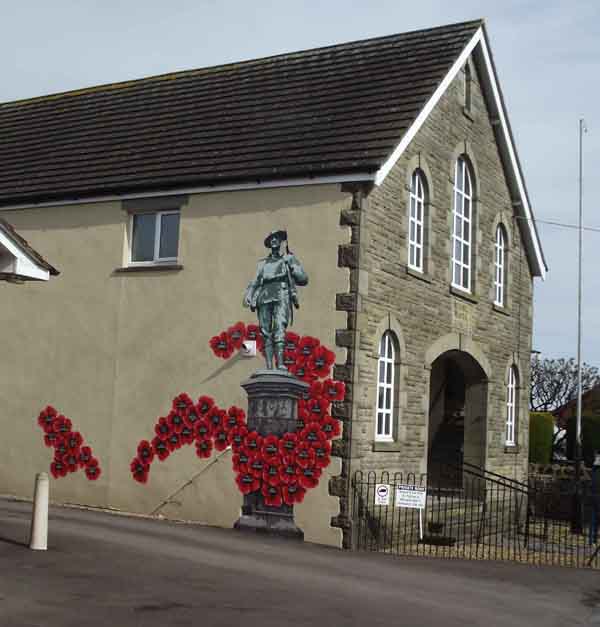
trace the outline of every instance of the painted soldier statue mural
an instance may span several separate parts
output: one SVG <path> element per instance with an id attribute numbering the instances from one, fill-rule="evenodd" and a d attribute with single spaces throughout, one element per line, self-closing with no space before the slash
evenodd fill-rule
<path id="1" fill-rule="evenodd" d="M 270 232 L 264 240 L 264 246 L 271 249 L 270 255 L 259 261 L 255 279 L 249 283 L 244 296 L 244 306 L 257 311 L 260 330 L 264 341 L 264 350 L 267 369 L 273 369 L 275 360 L 275 368 L 287 371 L 283 361 L 284 346 L 286 329 L 293 321 L 293 308 L 299 308 L 297 287 L 307 285 L 308 277 L 299 260 L 289 250 L 287 243 L 287 233 L 284 229 Z M 281 245 L 286 241 L 286 253 L 281 254 Z"/>

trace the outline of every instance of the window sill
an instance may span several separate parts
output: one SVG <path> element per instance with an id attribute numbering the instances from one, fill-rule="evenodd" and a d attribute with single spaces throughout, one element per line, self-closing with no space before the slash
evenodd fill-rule
<path id="1" fill-rule="evenodd" d="M 499 313 L 508 317 L 510 317 L 510 313 L 507 311 L 505 307 L 497 305 L 498 304 L 492 304 L 492 308 L 495 312 Z"/>
<path id="2" fill-rule="evenodd" d="M 175 271 L 179 271 L 183 269 L 183 265 L 174 263 L 167 263 L 163 264 L 153 264 L 136 266 L 136 265 L 121 267 L 114 270 L 115 273 L 132 273 L 155 272 Z"/>
<path id="3" fill-rule="evenodd" d="M 511 445 L 505 444 L 504 449 L 504 453 L 507 454 L 518 454 L 520 451 L 520 447 L 517 445 Z"/>
<path id="4" fill-rule="evenodd" d="M 395 441 L 374 441 L 373 443 L 372 450 L 375 452 L 397 452 L 401 451 L 403 447 L 402 443 Z"/>
<path id="5" fill-rule="evenodd" d="M 406 266 L 406 271 L 407 275 L 409 275 L 427 283 L 432 284 L 432 279 L 429 275 L 424 272 L 422 272 L 408 266 Z"/>
<path id="6" fill-rule="evenodd" d="M 451 285 L 450 288 L 450 293 L 455 296 L 474 304 L 478 304 L 478 300 L 470 294 Z"/>

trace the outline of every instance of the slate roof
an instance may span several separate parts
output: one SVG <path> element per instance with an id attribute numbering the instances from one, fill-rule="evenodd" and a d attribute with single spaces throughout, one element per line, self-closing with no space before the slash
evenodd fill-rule
<path id="1" fill-rule="evenodd" d="M 40 267 L 48 271 L 50 275 L 56 276 L 61 273 L 42 257 L 43 256 L 38 252 L 20 235 L 16 231 L 13 226 L 3 219 L 0 218 L 0 231 L 3 231 L 9 239 L 13 241 L 22 252 L 36 263 Z M 4 273 L 0 273 L 0 278 L 6 278 L 11 276 Z"/>
<path id="2" fill-rule="evenodd" d="M 0 206 L 5 205 L 141 191 L 296 177 L 373 173 L 384 163 L 482 22 L 479 20 L 237 63 L 103 86 L 0 105 Z"/>

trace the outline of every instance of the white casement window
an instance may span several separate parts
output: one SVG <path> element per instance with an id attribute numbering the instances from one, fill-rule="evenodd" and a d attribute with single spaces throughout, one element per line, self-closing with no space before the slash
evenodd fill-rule
<path id="1" fill-rule="evenodd" d="M 516 368 L 514 365 L 509 368 L 507 387 L 506 414 L 506 446 L 514 446 L 516 443 L 515 432 L 516 434 L 517 410 L 518 406 L 517 401 L 517 388 L 518 378 Z"/>
<path id="2" fill-rule="evenodd" d="M 409 196 L 409 214 L 408 263 L 409 267 L 420 272 L 424 271 L 424 262 L 423 258 L 424 244 L 425 189 L 423 177 L 419 170 L 415 170 L 411 178 L 411 184 Z"/>
<path id="3" fill-rule="evenodd" d="M 473 202 L 472 184 L 468 165 L 464 157 L 459 157 L 455 166 L 453 209 L 452 252 L 452 286 L 468 292 L 471 292 L 472 250 Z"/>
<path id="4" fill-rule="evenodd" d="M 494 253 L 494 304 L 503 308 L 505 301 L 506 261 L 506 239 L 503 227 L 499 224 L 496 230 Z"/>
<path id="5" fill-rule="evenodd" d="M 377 398 L 375 439 L 378 441 L 393 441 L 394 390 L 395 380 L 395 351 L 394 340 L 392 332 L 388 331 L 383 334 L 381 339 L 379 348 L 378 371 Z"/>
<path id="6" fill-rule="evenodd" d="M 179 209 L 149 213 L 135 213 L 131 215 L 130 234 L 130 265 L 149 265 L 177 261 L 178 253 L 179 228 L 180 214 Z"/>

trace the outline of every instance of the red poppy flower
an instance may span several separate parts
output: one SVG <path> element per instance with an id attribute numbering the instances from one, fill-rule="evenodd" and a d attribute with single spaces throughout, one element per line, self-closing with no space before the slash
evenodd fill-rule
<path id="1" fill-rule="evenodd" d="M 218 335 L 211 338 L 209 343 L 211 348 L 216 356 L 224 359 L 228 359 L 233 353 L 234 348 L 229 337 L 226 332 L 222 332 L 222 333 Z"/>
<path id="2" fill-rule="evenodd" d="M 282 462 L 279 468 L 279 475 L 280 483 L 285 485 L 293 483 L 297 481 L 297 473 L 298 467 L 295 462 L 293 456 L 285 456 L 282 458 Z"/>
<path id="3" fill-rule="evenodd" d="M 262 458 L 262 457 L 259 451 L 258 453 L 254 454 L 251 453 L 248 465 L 248 469 L 250 473 L 255 477 L 259 479 L 262 477 L 262 473 L 265 467 L 265 463 Z"/>
<path id="4" fill-rule="evenodd" d="M 65 434 L 71 431 L 72 425 L 71 420 L 62 415 L 58 415 L 53 422 L 53 429 L 56 433 Z"/>
<path id="5" fill-rule="evenodd" d="M 63 456 L 61 460 L 69 473 L 75 472 L 79 466 L 79 456 L 80 452 L 79 449 L 69 449 Z"/>
<path id="6" fill-rule="evenodd" d="M 44 442 L 47 447 L 52 447 L 52 446 L 56 447 L 59 440 L 62 441 L 62 436 L 54 431 L 51 431 L 44 434 Z"/>
<path id="7" fill-rule="evenodd" d="M 53 423 L 58 414 L 55 408 L 48 406 L 38 415 L 38 423 L 43 429 L 47 433 L 53 430 Z"/>
<path id="8" fill-rule="evenodd" d="M 213 447 L 213 443 L 211 439 L 198 439 L 196 442 L 196 453 L 199 458 L 209 458 L 212 452 Z"/>
<path id="9" fill-rule="evenodd" d="M 212 425 L 207 419 L 203 418 L 198 420 L 194 428 L 195 434 L 197 439 L 211 439 L 213 431 Z"/>
<path id="10" fill-rule="evenodd" d="M 144 484 L 148 482 L 149 469 L 150 469 L 149 465 L 142 460 L 138 456 L 132 460 L 130 465 L 130 469 L 134 479 L 139 482 Z"/>
<path id="11" fill-rule="evenodd" d="M 345 385 L 343 382 L 330 379 L 326 379 L 323 383 L 323 395 L 331 402 L 336 401 L 340 401 L 344 400 L 345 394 Z"/>
<path id="12" fill-rule="evenodd" d="M 277 459 L 272 462 L 265 462 L 262 475 L 263 484 L 266 483 L 273 486 L 277 486 L 281 483 L 280 474 L 280 459 Z"/>
<path id="13" fill-rule="evenodd" d="M 329 440 L 340 435 L 341 433 L 340 421 L 332 418 L 330 416 L 326 416 L 321 422 L 321 428 L 324 433 Z"/>
<path id="14" fill-rule="evenodd" d="M 142 462 L 146 464 L 150 464 L 153 460 L 154 456 L 154 451 L 151 444 L 146 440 L 141 440 L 137 447 L 137 454 L 139 458 Z"/>
<path id="15" fill-rule="evenodd" d="M 184 420 L 183 416 L 181 412 L 172 410 L 167 417 L 167 422 L 170 428 L 170 432 L 179 434 L 183 428 L 184 424 Z"/>
<path id="16" fill-rule="evenodd" d="M 305 336 L 300 339 L 298 346 L 298 351 L 301 356 L 306 358 L 314 354 L 315 349 L 321 344 L 317 338 L 310 336 Z"/>
<path id="17" fill-rule="evenodd" d="M 193 429 L 195 425 L 199 421 L 200 417 L 199 413 L 195 406 L 192 405 L 192 407 L 187 409 L 183 415 L 185 423 Z"/>
<path id="18" fill-rule="evenodd" d="M 152 445 L 153 449 L 160 461 L 164 461 L 170 455 L 170 451 L 167 444 L 166 440 L 156 436 L 152 441 Z"/>
<path id="19" fill-rule="evenodd" d="M 172 404 L 172 409 L 182 414 L 189 410 L 194 405 L 192 400 L 187 393 L 181 393 L 173 399 Z"/>
<path id="20" fill-rule="evenodd" d="M 288 485 L 282 486 L 282 495 L 284 503 L 291 506 L 295 504 L 303 501 L 306 491 L 299 483 L 295 482 Z"/>
<path id="21" fill-rule="evenodd" d="M 261 491 L 263 496 L 264 504 L 271 507 L 281 507 L 282 503 L 282 498 L 281 489 L 277 486 L 275 486 L 263 483 Z"/>
<path id="22" fill-rule="evenodd" d="M 321 469 L 317 468 L 313 466 L 308 466 L 310 467 L 298 468 L 297 474 L 298 478 L 298 482 L 303 488 L 307 489 L 311 489 L 317 486 L 321 475 Z"/>
<path id="23" fill-rule="evenodd" d="M 160 417 L 157 422 L 155 426 L 155 432 L 158 437 L 164 440 L 166 440 L 171 431 L 170 426 L 165 417 Z"/>
<path id="24" fill-rule="evenodd" d="M 231 406 L 228 411 L 225 417 L 224 425 L 226 430 L 232 429 L 236 427 L 242 426 L 245 424 L 246 416 L 244 410 L 240 408 L 235 406 Z"/>
<path id="25" fill-rule="evenodd" d="M 88 446 L 82 446 L 79 453 L 79 458 L 78 460 L 80 468 L 84 468 L 92 457 L 92 449 Z M 138 450 L 139 452 L 139 447 Z"/>
<path id="26" fill-rule="evenodd" d="M 310 384 L 309 393 L 309 398 L 315 398 L 323 396 L 323 384 L 320 380 L 315 380 Z"/>
<path id="27" fill-rule="evenodd" d="M 298 438 L 297 434 L 293 433 L 285 433 L 279 440 L 278 446 L 279 450 L 281 456 L 291 455 L 293 454 L 298 443 Z"/>
<path id="28" fill-rule="evenodd" d="M 68 448 L 65 441 L 65 437 L 61 434 L 57 434 L 57 437 L 54 443 L 55 455 L 57 457 L 61 457 L 68 452 Z"/>
<path id="29" fill-rule="evenodd" d="M 171 433 L 165 441 L 170 452 L 172 452 L 177 449 L 181 448 L 182 444 L 180 434 L 176 433 Z"/>
<path id="30" fill-rule="evenodd" d="M 323 432 L 319 423 L 315 422 L 311 422 L 301 431 L 299 435 L 299 439 L 307 442 L 313 445 L 316 443 L 326 441 L 327 437 L 325 433 Z"/>
<path id="31" fill-rule="evenodd" d="M 313 448 L 309 442 L 301 441 L 297 447 L 295 453 L 296 464 L 301 468 L 311 467 L 315 465 L 316 456 L 315 452 Z"/>
<path id="32" fill-rule="evenodd" d="M 98 460 L 92 457 L 88 462 L 85 469 L 85 474 L 89 480 L 96 480 L 100 477 L 101 473 L 101 469 L 100 469 Z"/>
<path id="33" fill-rule="evenodd" d="M 220 409 L 216 406 L 213 406 L 209 411 L 207 415 L 207 419 L 211 425 L 213 432 L 220 428 L 224 427 L 224 420 L 226 415 L 225 411 Z"/>
<path id="34" fill-rule="evenodd" d="M 244 445 L 248 450 L 251 455 L 259 451 L 262 445 L 262 438 L 256 431 L 252 431 L 247 434 L 244 440 Z"/>
<path id="35" fill-rule="evenodd" d="M 327 440 L 313 443 L 313 447 L 315 451 L 315 463 L 316 467 L 322 469 L 327 467 L 330 463 L 331 443 Z"/>
<path id="36" fill-rule="evenodd" d="M 248 453 L 245 449 L 240 449 L 238 452 L 233 454 L 232 459 L 232 463 L 234 471 L 238 473 L 245 473 L 249 472 L 248 468 L 248 464 L 250 460 Z"/>
<path id="37" fill-rule="evenodd" d="M 315 380 L 317 376 L 312 370 L 310 361 L 300 356 L 297 360 L 295 364 L 289 367 L 289 371 L 295 376 L 305 382 L 310 383 Z"/>
<path id="38" fill-rule="evenodd" d="M 291 351 L 285 350 L 283 354 L 283 363 L 286 368 L 290 371 L 296 364 L 298 356 L 297 355 L 297 351 Z"/>
<path id="39" fill-rule="evenodd" d="M 182 444 L 191 444 L 195 439 L 195 434 L 193 428 L 187 424 L 184 424 L 180 434 L 179 433 Z"/>
<path id="40" fill-rule="evenodd" d="M 256 491 L 260 488 L 260 480 L 255 477 L 249 472 L 244 472 L 236 475 L 236 482 L 240 491 L 245 495 L 249 494 Z"/>
<path id="41" fill-rule="evenodd" d="M 68 450 L 74 450 L 79 448 L 83 442 L 83 438 L 79 432 L 69 432 L 64 435 L 64 439 L 65 445 Z"/>
<path id="42" fill-rule="evenodd" d="M 245 425 L 242 425 L 230 430 L 228 433 L 228 442 L 232 447 L 233 451 L 236 452 L 240 450 L 244 445 L 244 440 L 248 433 L 248 431 Z"/>
<path id="43" fill-rule="evenodd" d="M 261 451 L 262 457 L 265 462 L 269 462 L 273 461 L 277 459 L 279 454 L 279 438 L 272 434 L 271 434 L 264 437 L 262 442 Z"/>
<path id="44" fill-rule="evenodd" d="M 296 351 L 298 347 L 300 340 L 300 336 L 293 332 L 287 331 L 285 335 L 285 339 L 284 350 L 287 351 Z"/>
<path id="45" fill-rule="evenodd" d="M 196 404 L 196 408 L 201 417 L 206 416 L 211 409 L 214 405 L 214 399 L 209 396 L 200 396 Z"/>
<path id="46" fill-rule="evenodd" d="M 214 443 L 215 449 L 219 451 L 223 451 L 227 448 L 228 444 L 228 433 L 222 426 L 213 432 Z"/>
<path id="47" fill-rule="evenodd" d="M 243 322 L 239 322 L 234 325 L 228 328 L 227 333 L 230 342 L 234 349 L 239 350 L 242 346 L 243 342 L 246 337 L 246 328 Z"/>
<path id="48" fill-rule="evenodd" d="M 52 475 L 55 479 L 66 476 L 68 472 L 67 468 L 63 462 L 59 459 L 55 458 L 50 466 L 50 471 Z"/>
<path id="49" fill-rule="evenodd" d="M 329 376 L 332 366 L 335 362 L 335 354 L 324 346 L 322 345 L 316 347 L 309 359 L 311 370 L 314 374 L 320 378 L 324 378 Z"/>
<path id="50" fill-rule="evenodd" d="M 306 402 L 306 407 L 308 412 L 310 413 L 311 419 L 317 421 L 323 419 L 327 415 L 330 403 L 325 397 L 320 396 L 315 398 L 309 398 Z"/>

